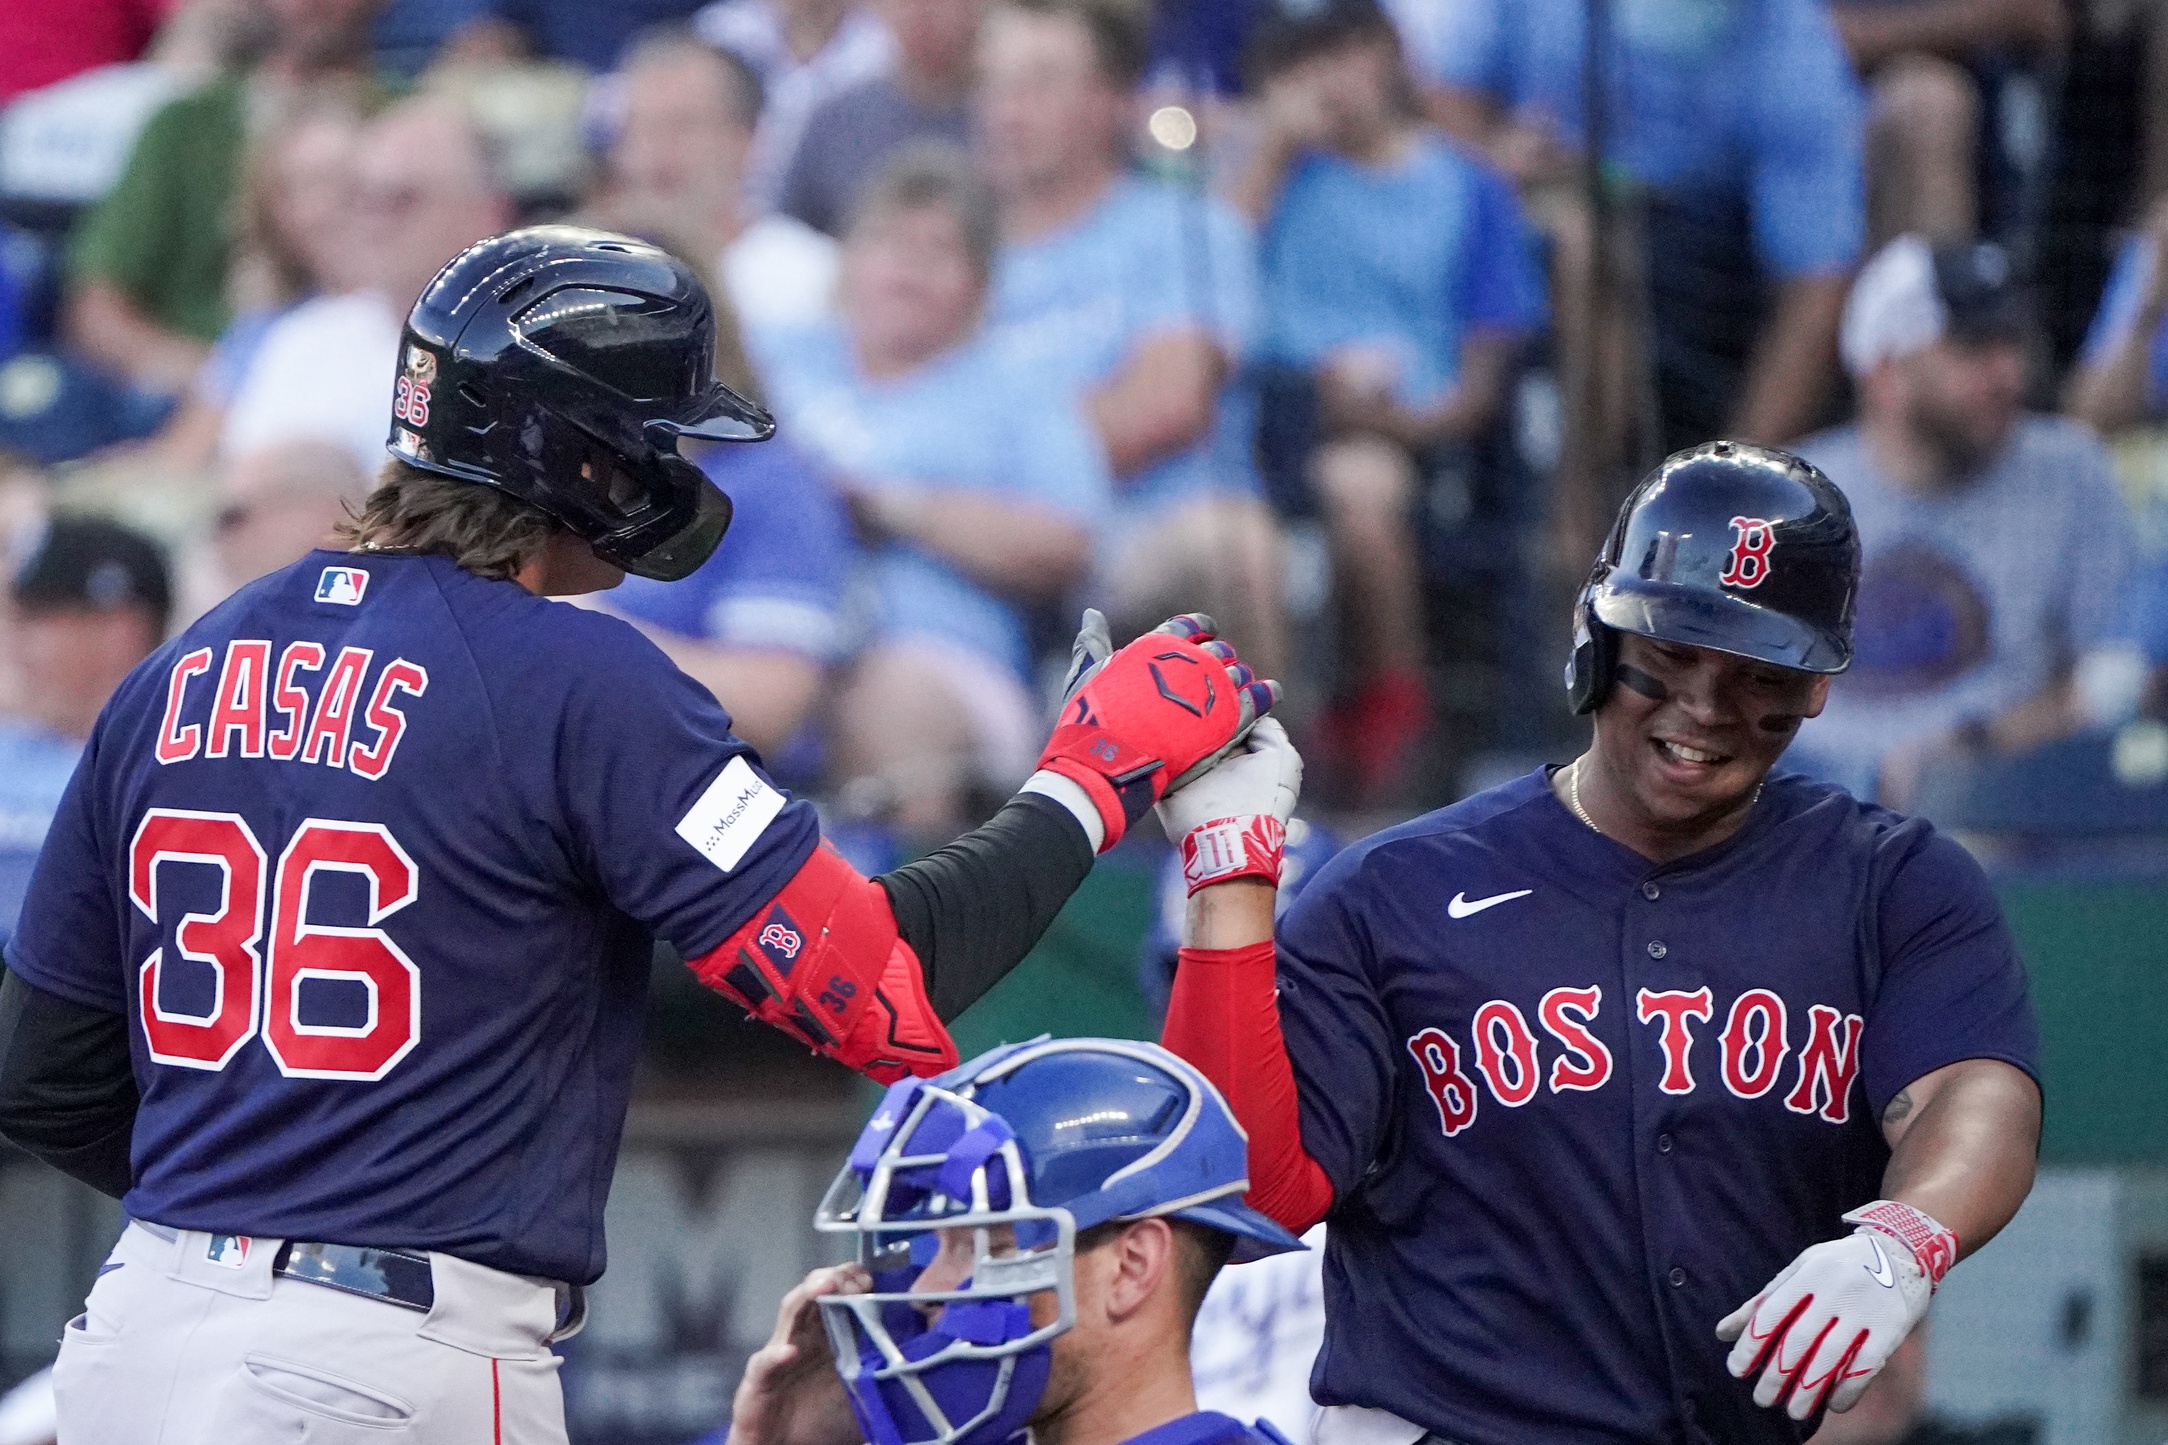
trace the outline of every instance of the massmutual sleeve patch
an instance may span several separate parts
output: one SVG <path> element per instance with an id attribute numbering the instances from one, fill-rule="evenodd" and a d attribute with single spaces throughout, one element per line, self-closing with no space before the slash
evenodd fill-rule
<path id="1" fill-rule="evenodd" d="M 758 776 L 742 757 L 733 758 L 674 827 L 677 835 L 726 873 L 737 866 L 786 804 L 785 796 Z"/>

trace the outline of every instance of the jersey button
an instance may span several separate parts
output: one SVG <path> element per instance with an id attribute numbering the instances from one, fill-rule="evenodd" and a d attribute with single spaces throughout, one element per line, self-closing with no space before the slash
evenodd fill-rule
<path id="1" fill-rule="evenodd" d="M 1668 1276 L 1670 1284 L 1674 1287 L 1682 1287 L 1686 1282 L 1686 1273 L 1682 1268 L 1674 1266 Z"/>
<path id="2" fill-rule="evenodd" d="M 1673 1151 L 1674 1145 L 1673 1137 L 1668 1133 L 1660 1134 L 1656 1142 L 1658 1153 L 1667 1154 Z"/>
<path id="3" fill-rule="evenodd" d="M 1651 941 L 1647 946 L 1647 954 L 1654 959 L 1662 959 L 1669 953 L 1666 945 L 1660 941 Z"/>
<path id="4" fill-rule="evenodd" d="M 1641 886 L 1640 891 L 1645 898 L 1653 902 L 1660 897 L 1662 891 L 1659 885 L 1653 881 L 1646 881 Z"/>

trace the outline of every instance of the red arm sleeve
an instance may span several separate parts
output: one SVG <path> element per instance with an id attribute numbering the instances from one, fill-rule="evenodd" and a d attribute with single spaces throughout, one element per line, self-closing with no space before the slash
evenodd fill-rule
<path id="1" fill-rule="evenodd" d="M 1333 1203 L 1333 1188 L 1325 1172 L 1302 1146 L 1295 1082 L 1278 1015 L 1274 944 L 1269 941 L 1227 950 L 1181 949 L 1162 1041 L 1166 1047 L 1198 1068 L 1223 1094 L 1248 1136 L 1250 1189 L 1244 1201 L 1299 1235 L 1325 1217 Z"/>
<path id="2" fill-rule="evenodd" d="M 900 931 L 888 894 L 823 841 L 781 891 L 723 943 L 688 964 L 703 984 L 744 1007 L 752 1015 L 883 1084 L 911 1074 L 930 1076 L 956 1066 L 959 1055 L 927 995 L 919 959 Z"/>

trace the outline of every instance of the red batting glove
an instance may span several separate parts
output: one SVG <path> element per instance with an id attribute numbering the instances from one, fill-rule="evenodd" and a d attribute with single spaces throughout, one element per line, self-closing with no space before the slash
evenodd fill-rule
<path id="1" fill-rule="evenodd" d="M 1201 614 L 1180 615 L 1114 652 L 1102 615 L 1091 609 L 1077 639 L 1061 716 L 1037 765 L 1079 783 L 1099 812 L 1105 831 L 1101 852 L 1118 842 L 1128 827 L 1175 785 L 1204 770 L 1237 746 L 1280 696 L 1277 682 L 1259 681 L 1228 645 L 1216 640 L 1213 620 Z"/>

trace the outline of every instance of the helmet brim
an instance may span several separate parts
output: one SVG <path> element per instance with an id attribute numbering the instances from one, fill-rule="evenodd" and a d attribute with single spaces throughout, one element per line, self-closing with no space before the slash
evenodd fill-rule
<path id="1" fill-rule="evenodd" d="M 1229 1262 L 1242 1263 L 1308 1248 L 1298 1236 L 1233 1196 L 1190 1206 L 1171 1212 L 1171 1216 L 1233 1235 L 1237 1243 Z"/>
<path id="2" fill-rule="evenodd" d="M 770 439 L 776 431 L 775 419 L 765 408 L 718 383 L 681 417 L 656 419 L 649 422 L 648 427 L 676 438 L 689 438 L 720 442 L 758 442 Z"/>
<path id="3" fill-rule="evenodd" d="M 1591 605 L 1597 620 L 1612 629 L 1687 646 L 1703 647 L 1817 675 L 1843 672 L 1852 662 L 1849 639 L 1803 622 L 1787 614 L 1728 594 L 1614 573 L 1592 589 Z"/>

